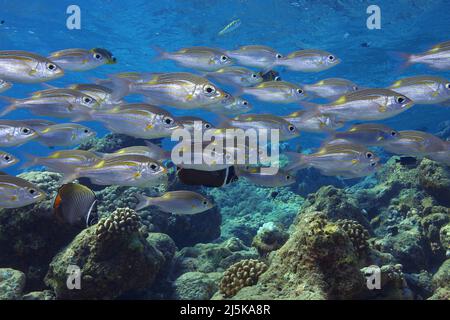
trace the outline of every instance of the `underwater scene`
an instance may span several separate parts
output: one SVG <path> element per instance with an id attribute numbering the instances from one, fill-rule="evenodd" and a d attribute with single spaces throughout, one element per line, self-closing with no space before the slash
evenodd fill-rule
<path id="1" fill-rule="evenodd" d="M 168 1 L 0 0 L 0 300 L 450 300 L 450 1 L 441 0 L 367 0 L 174 0 Z"/>

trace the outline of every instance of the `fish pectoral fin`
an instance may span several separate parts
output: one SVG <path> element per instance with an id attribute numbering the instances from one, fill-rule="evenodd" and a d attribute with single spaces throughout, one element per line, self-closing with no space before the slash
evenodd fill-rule
<path id="1" fill-rule="evenodd" d="M 186 100 L 189 101 L 191 101 L 193 99 L 194 95 L 193 94 L 189 94 L 186 96 Z"/>
<path id="2" fill-rule="evenodd" d="M 133 176 L 134 179 L 138 179 L 142 176 L 140 172 L 136 172 Z"/>
<path id="3" fill-rule="evenodd" d="M 385 105 L 380 105 L 378 109 L 379 111 L 383 113 L 387 111 L 387 109 Z"/>
<path id="4" fill-rule="evenodd" d="M 32 69 L 27 73 L 31 76 L 32 76 L 36 74 L 38 72 L 34 69 Z"/>
<path id="5" fill-rule="evenodd" d="M 354 159 L 351 161 L 353 165 L 357 165 L 355 164 L 359 163 L 359 160 L 355 159 Z"/>
<path id="6" fill-rule="evenodd" d="M 11 196 L 10 199 L 12 201 L 17 201 L 18 199 L 18 197 L 14 195 L 15 196 Z"/>
<path id="7" fill-rule="evenodd" d="M 148 124 L 145 128 L 145 130 L 150 130 L 154 128 L 154 125 L 152 124 Z"/>

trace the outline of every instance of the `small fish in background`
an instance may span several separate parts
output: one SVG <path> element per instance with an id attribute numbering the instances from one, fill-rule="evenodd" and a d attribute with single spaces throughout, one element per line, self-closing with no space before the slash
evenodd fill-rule
<path id="1" fill-rule="evenodd" d="M 379 167 L 379 157 L 362 145 L 347 143 L 333 145 L 323 145 L 317 152 L 310 154 L 305 154 L 290 152 L 283 153 L 289 158 L 289 164 L 282 169 L 290 172 L 305 168 L 311 167 L 319 170 L 323 175 L 332 176 L 340 176 L 346 178 L 353 178 L 366 176 L 376 171 Z"/>
<path id="2" fill-rule="evenodd" d="M 418 54 L 406 54 L 400 53 L 399 55 L 406 60 L 405 67 L 414 64 L 424 64 L 433 69 L 439 70 L 443 71 L 450 70 L 450 40 L 445 42 L 441 43 L 434 46 L 426 52 Z"/>
<path id="3" fill-rule="evenodd" d="M 96 209 L 97 199 L 95 193 L 90 189 L 84 185 L 73 183 L 69 183 L 61 186 L 58 190 L 53 203 L 54 214 L 60 221 L 73 226 L 85 226 L 87 227 L 94 224 L 98 219 Z"/>
<path id="4" fill-rule="evenodd" d="M 61 183 L 67 183 L 80 178 L 89 178 L 92 184 L 101 185 L 114 185 L 123 186 L 146 187 L 167 183 L 167 169 L 160 163 L 153 159 L 140 155 L 119 155 L 109 159 L 102 159 L 92 166 L 78 167 L 72 168 L 72 171 L 65 171 Z"/>
<path id="5" fill-rule="evenodd" d="M 38 138 L 38 133 L 25 123 L 19 120 L 0 120 L 0 147 L 6 147 L 19 146 L 34 139 Z"/>
<path id="6" fill-rule="evenodd" d="M 14 83 L 38 83 L 53 80 L 61 77 L 64 75 L 64 71 L 60 66 L 46 58 L 30 52 L 22 51 L 0 51 L 0 78 L 3 80 L 10 81 Z"/>
<path id="7" fill-rule="evenodd" d="M 418 159 L 415 157 L 403 156 L 398 158 L 397 159 L 396 157 L 395 162 L 398 163 L 403 166 L 410 168 L 414 168 L 416 167 L 418 163 Z"/>
<path id="8" fill-rule="evenodd" d="M 284 57 L 277 60 L 275 66 L 282 66 L 288 69 L 293 71 L 308 72 L 317 72 L 326 70 L 335 66 L 341 62 L 341 60 L 333 54 L 325 51 L 319 50 L 300 50 L 291 53 Z"/>
<path id="9" fill-rule="evenodd" d="M 112 132 L 124 134 L 137 138 L 150 139 L 169 137 L 175 129 L 182 128 L 178 121 L 168 112 L 158 107 L 152 105 L 140 103 L 131 103 L 118 106 L 111 109 L 93 111 L 90 115 L 93 120 L 100 121 Z"/>
<path id="10" fill-rule="evenodd" d="M 181 116 L 175 118 L 182 126 L 183 128 L 188 130 L 193 134 L 194 134 L 194 130 L 200 130 L 202 131 L 214 128 L 213 124 L 207 121 L 206 121 L 199 117 L 189 116 Z"/>
<path id="11" fill-rule="evenodd" d="M 224 115 L 236 115 L 246 113 L 253 109 L 253 105 L 249 101 L 244 99 L 240 97 L 230 95 L 230 99 L 226 102 L 225 100 L 217 104 L 208 106 L 206 110 L 216 113 Z"/>
<path id="12" fill-rule="evenodd" d="M 9 175 L 5 174 L 0 176 L 0 208 L 18 208 L 22 207 L 38 202 L 42 200 L 46 197 L 46 194 L 36 186 L 24 179 Z"/>
<path id="13" fill-rule="evenodd" d="M 163 212 L 179 215 L 194 215 L 208 210 L 214 207 L 214 204 L 206 197 L 198 193 L 190 191 L 181 190 L 177 191 L 172 191 L 164 193 L 161 197 L 149 197 L 139 194 L 135 195 L 139 202 L 135 209 L 136 211 L 141 210 L 149 206 L 155 206 Z"/>
<path id="14" fill-rule="evenodd" d="M 321 105 L 307 102 L 301 102 L 302 105 L 311 109 L 315 109 L 325 114 L 335 115 L 342 120 L 362 120 L 366 121 L 387 119 L 397 115 L 407 110 L 415 103 L 407 97 L 391 90 L 385 89 L 362 89 L 343 96 L 332 102 Z"/>
<path id="15" fill-rule="evenodd" d="M 253 87 L 242 88 L 242 93 L 256 97 L 258 100 L 267 102 L 276 103 L 295 103 L 304 100 L 307 96 L 303 88 L 295 84 L 284 81 L 266 81 L 268 82 L 263 82 Z"/>
<path id="16" fill-rule="evenodd" d="M 170 152 L 163 149 L 159 146 L 146 140 L 146 146 L 136 146 L 126 147 L 118 150 L 112 153 L 93 152 L 98 156 L 103 159 L 108 159 L 116 157 L 120 155 L 140 155 L 148 157 L 156 160 L 160 162 L 170 159 Z"/>
<path id="17" fill-rule="evenodd" d="M 388 143 L 383 146 L 386 151 L 396 154 L 410 156 L 414 156 L 425 157 L 429 154 L 440 152 L 446 153 L 450 153 L 450 142 L 441 139 L 429 133 L 419 131 L 411 130 L 405 130 L 400 132 L 399 130 L 398 139 L 392 140 Z"/>
<path id="18" fill-rule="evenodd" d="M 301 133 L 302 131 L 309 132 L 318 132 L 316 133 L 333 131 L 340 128 L 344 126 L 345 122 L 340 120 L 335 115 L 325 114 L 315 110 L 301 110 L 292 113 L 286 116 L 281 117 L 294 125 Z"/>
<path id="19" fill-rule="evenodd" d="M 256 167 L 244 166 L 236 166 L 236 173 L 239 178 L 244 178 L 248 180 L 252 183 L 264 187 L 272 187 L 270 188 L 279 187 L 284 187 L 295 183 L 295 175 L 294 175 L 281 169 L 280 168 L 276 174 L 265 173 L 261 168 Z"/>
<path id="20" fill-rule="evenodd" d="M 102 159 L 92 152 L 83 150 L 61 150 L 52 153 L 45 157 L 27 156 L 30 160 L 21 167 L 28 168 L 35 166 L 43 166 L 52 171 L 62 173 L 75 170 L 75 168 L 80 167 L 87 167 L 92 166 L 102 160 Z"/>
<path id="21" fill-rule="evenodd" d="M 18 158 L 11 154 L 2 150 L 0 150 L 0 169 L 3 169 L 11 166 L 19 162 L 20 161 Z"/>
<path id="22" fill-rule="evenodd" d="M 220 50 L 212 48 L 198 46 L 200 47 L 192 47 L 184 48 L 172 53 L 163 51 L 157 48 L 154 49 L 158 51 L 158 59 L 162 59 L 175 61 L 180 66 L 201 71 L 215 71 L 223 67 L 232 65 L 235 62 L 226 53 Z"/>
<path id="23" fill-rule="evenodd" d="M 263 80 L 262 76 L 259 73 L 243 67 L 231 66 L 222 68 L 214 72 L 210 72 L 205 74 L 206 78 L 211 78 L 219 83 L 237 86 L 240 87 L 247 87 L 256 85 L 262 82 Z"/>
<path id="24" fill-rule="evenodd" d="M 58 51 L 51 53 L 48 59 L 54 62 L 60 66 L 65 70 L 74 71 L 84 71 L 93 69 L 106 64 L 116 64 L 116 59 L 111 52 L 105 49 L 101 48 L 94 48 L 89 50 L 85 49 L 73 48 L 75 49 L 67 49 Z"/>
<path id="25" fill-rule="evenodd" d="M 396 140 L 400 138 L 400 135 L 398 131 L 393 129 L 388 126 L 380 124 L 372 124 L 368 123 L 364 124 L 353 125 L 351 128 L 344 132 L 335 132 L 332 137 L 330 141 L 327 141 L 327 144 L 336 144 L 340 141 L 344 141 L 357 144 L 361 144 L 367 146 L 382 146 Z"/>
<path id="26" fill-rule="evenodd" d="M 232 32 L 240 27 L 242 22 L 241 23 L 241 19 L 236 19 L 232 21 L 227 25 L 220 31 L 218 33 L 219 36 L 223 36 L 224 35 Z"/>
<path id="27" fill-rule="evenodd" d="M 256 129 L 254 130 L 264 129 L 269 130 L 274 129 L 279 130 L 279 137 L 281 141 L 288 140 L 299 136 L 300 134 L 294 125 L 281 117 L 270 114 L 243 114 L 235 117 L 231 119 L 224 121 L 221 127 L 239 128 L 244 130 L 249 129 Z"/>
<path id="28" fill-rule="evenodd" d="M 180 158 L 176 162 L 172 156 L 173 163 L 179 168 L 184 169 L 190 169 L 202 171 L 219 171 L 231 167 L 233 163 L 228 159 L 232 159 L 233 155 L 223 146 L 221 148 L 217 147 L 213 150 L 205 150 L 208 144 L 196 143 L 192 143 L 188 145 L 176 145 L 172 150 L 172 155 L 176 155 Z M 201 159 L 201 162 L 197 162 L 196 159 Z M 218 129 L 212 129 L 215 131 Z"/>
<path id="29" fill-rule="evenodd" d="M 237 61 L 237 63 L 244 66 L 256 68 L 265 72 L 269 71 L 272 67 L 276 65 L 279 60 L 284 56 L 275 50 L 267 46 L 257 45 L 246 45 L 248 46 L 243 46 L 235 50 L 227 51 L 226 52 L 229 56 Z"/>
<path id="30" fill-rule="evenodd" d="M 13 85 L 11 82 L 6 81 L 2 79 L 0 79 L 0 93 L 2 93 L 10 89 Z"/>
<path id="31" fill-rule="evenodd" d="M 318 97 L 326 99 L 336 99 L 342 96 L 361 89 L 352 81 L 346 79 L 336 78 L 327 78 L 319 81 L 313 84 L 307 84 L 303 85 L 304 89 L 309 93 Z"/>
<path id="32" fill-rule="evenodd" d="M 98 107 L 99 103 L 94 98 L 76 90 L 68 89 L 49 89 L 41 91 L 35 92 L 31 97 L 22 99 L 17 99 L 6 97 L 0 97 L 0 98 L 9 102 L 10 104 L 1 113 L 1 117 L 17 109 L 27 109 L 32 113 L 39 116 L 44 116 L 62 118 L 70 118 L 76 120 L 79 118 L 84 120 L 83 117 L 88 117 L 90 110 Z"/>
<path id="33" fill-rule="evenodd" d="M 438 104 L 448 100 L 450 100 L 450 81 L 442 77 L 436 76 L 415 76 L 401 79 L 393 83 L 389 88 L 394 91 L 404 95 L 413 100 L 415 104 Z"/>
<path id="34" fill-rule="evenodd" d="M 71 123 L 67 123 L 63 124 L 59 124 L 51 125 L 45 128 L 37 129 L 38 134 L 37 141 L 49 147 L 64 146 L 73 146 L 78 145 L 96 136 L 96 132 L 89 128 L 83 125 Z"/>

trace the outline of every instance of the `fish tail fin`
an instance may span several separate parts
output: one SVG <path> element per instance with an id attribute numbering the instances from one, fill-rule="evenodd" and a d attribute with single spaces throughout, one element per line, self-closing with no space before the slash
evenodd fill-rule
<path id="1" fill-rule="evenodd" d="M 407 53 L 401 52 L 392 51 L 387 54 L 392 58 L 392 59 L 399 62 L 395 69 L 395 73 L 399 74 L 400 73 L 401 73 L 411 65 L 412 65 L 411 59 L 412 55 Z"/>
<path id="2" fill-rule="evenodd" d="M 137 211 L 141 210 L 151 205 L 151 198 L 139 193 L 135 195 L 136 199 L 138 200 L 138 204 L 136 206 L 134 210 Z"/>
<path id="3" fill-rule="evenodd" d="M 75 180 L 79 178 L 79 171 L 80 170 L 76 169 L 73 171 L 62 172 L 63 175 L 59 182 L 61 185 L 66 184 Z"/>
<path id="4" fill-rule="evenodd" d="M 168 58 L 170 54 L 160 47 L 155 45 L 153 45 L 152 48 L 153 50 L 156 54 L 154 58 L 155 61 L 163 60 L 168 59 Z"/>
<path id="5" fill-rule="evenodd" d="M 20 165 L 19 169 L 23 169 L 33 167 L 39 164 L 39 158 L 31 154 L 26 153 L 22 153 L 22 154 L 25 158 L 25 160 L 21 166 Z"/>
<path id="6" fill-rule="evenodd" d="M 299 170 L 307 167 L 307 160 L 305 156 L 303 154 L 295 152 L 284 152 L 286 153 L 282 153 L 287 157 L 288 161 L 288 165 L 283 168 L 283 170 L 294 173 Z"/>
<path id="7" fill-rule="evenodd" d="M 115 101 L 119 100 L 128 95 L 131 93 L 132 83 L 131 81 L 126 79 L 115 77 L 111 79 L 111 88 L 113 91 L 112 95 L 112 99 Z"/>
<path id="8" fill-rule="evenodd" d="M 0 96 L 0 100 L 2 100 L 10 104 L 4 109 L 0 112 L 0 117 L 4 116 L 16 109 L 18 108 L 17 103 L 17 99 L 16 99 L 9 97 L 4 96 Z"/>

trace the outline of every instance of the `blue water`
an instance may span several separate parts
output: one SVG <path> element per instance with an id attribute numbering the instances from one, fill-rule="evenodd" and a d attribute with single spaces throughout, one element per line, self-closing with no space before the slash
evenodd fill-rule
<path id="1" fill-rule="evenodd" d="M 401 76 L 424 74 L 437 74 L 449 78 L 449 72 L 437 72 L 419 64 L 399 72 L 399 62 L 392 58 L 390 52 L 397 51 L 411 53 L 424 51 L 435 44 L 450 39 L 450 2 L 445 0 L 377 1 L 382 13 L 381 30 L 369 30 L 366 26 L 366 9 L 373 1 L 354 0 L 350 1 L 250 0 L 221 0 L 159 1 L 137 0 L 111 1 L 64 0 L 58 1 L 42 0 L 36 1 L 0 0 L 0 50 L 26 50 L 46 55 L 53 51 L 69 48 L 82 48 L 105 47 L 118 58 L 118 64 L 105 66 L 83 73 L 67 72 L 65 77 L 52 82 L 56 86 L 63 86 L 74 83 L 84 83 L 111 73 L 126 71 L 175 71 L 181 69 L 169 61 L 156 61 L 152 45 L 171 51 L 187 46 L 203 45 L 228 49 L 249 44 L 261 44 L 270 46 L 285 54 L 301 48 L 315 48 L 330 51 L 343 60 L 338 66 L 319 73 L 299 73 L 280 70 L 282 79 L 299 83 L 310 83 L 322 78 L 341 77 L 352 80 L 363 87 L 385 87 Z M 404 113 L 383 122 L 397 129 L 411 129 L 426 128 L 431 132 L 435 132 L 437 124 L 449 118 L 450 109 L 437 106 L 416 106 Z M 280 115 L 300 109 L 295 105 L 283 106 L 261 103 L 248 97 L 255 107 L 254 112 L 269 112 Z M 81 30 L 67 30 L 66 25 L 66 8 L 74 3 L 81 8 Z M 47 154 L 53 150 L 32 142 L 20 147 L 7 149 L 19 155 L 25 152 L 38 155 Z M 21 98 L 36 90 L 44 89 L 42 85 L 16 85 L 4 95 Z M 311 134 L 304 134 L 290 144 L 300 144 L 305 148 L 319 145 L 323 137 Z M 238 29 L 222 36 L 216 34 L 235 18 L 243 21 Z M 189 111 L 171 110 L 177 115 L 187 114 L 200 115 L 212 121 L 213 116 L 203 111 Z M 20 109 L 8 115 L 10 119 L 37 118 Z M 99 123 L 87 123 L 102 136 L 107 132 Z M 14 174 L 18 170 L 14 167 L 5 171 Z"/>

